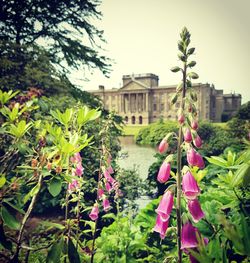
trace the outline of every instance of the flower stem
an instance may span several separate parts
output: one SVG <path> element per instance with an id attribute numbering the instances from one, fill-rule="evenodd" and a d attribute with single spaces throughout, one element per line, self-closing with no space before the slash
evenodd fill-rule
<path id="1" fill-rule="evenodd" d="M 182 158 L 182 152 L 181 147 L 183 140 L 182 126 L 180 126 L 179 129 L 178 141 L 177 156 L 177 179 L 176 177 L 177 185 L 177 202 L 176 206 L 177 222 L 177 242 L 178 258 L 178 262 L 181 263 L 182 261 L 181 241 L 181 192 L 181 178 Z M 181 98 L 181 109 L 183 112 L 185 105 L 185 100 L 184 100 L 186 92 L 186 64 L 184 64 L 183 77 L 183 86 Z"/>
<path id="2" fill-rule="evenodd" d="M 41 188 L 42 184 L 42 179 L 43 177 L 41 172 L 39 175 L 39 176 L 37 185 L 38 189 L 36 193 L 33 197 L 32 196 L 31 202 L 23 218 L 20 229 L 18 234 L 16 250 L 15 253 L 10 262 L 18 262 L 19 253 L 21 248 L 22 238 L 25 226 L 30 215 L 34 207 L 36 200 Z"/>

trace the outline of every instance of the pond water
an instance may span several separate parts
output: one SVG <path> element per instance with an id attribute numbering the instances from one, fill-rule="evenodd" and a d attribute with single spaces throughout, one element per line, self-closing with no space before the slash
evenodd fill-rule
<path id="1" fill-rule="evenodd" d="M 118 163 L 121 168 L 128 169 L 133 169 L 134 165 L 137 168 L 139 175 L 143 180 L 147 178 L 148 172 L 148 170 L 151 164 L 157 160 L 154 157 L 155 153 L 156 153 L 155 149 L 151 147 L 139 146 L 136 143 L 135 145 L 134 136 L 124 136 L 119 138 L 121 143 L 121 149 L 122 147 L 120 154 L 121 158 L 119 158 Z M 140 197 L 136 202 L 139 206 L 139 208 L 141 208 L 145 207 L 148 202 L 150 201 L 149 197 L 145 196 Z"/>

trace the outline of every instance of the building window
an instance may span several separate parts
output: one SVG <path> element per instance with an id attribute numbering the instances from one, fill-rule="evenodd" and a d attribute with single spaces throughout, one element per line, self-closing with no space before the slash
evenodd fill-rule
<path id="1" fill-rule="evenodd" d="M 139 116 L 139 124 L 142 124 L 143 123 L 143 119 L 142 116 Z"/>
<path id="2" fill-rule="evenodd" d="M 135 124 L 136 119 L 135 116 L 132 116 L 131 121 L 132 124 Z"/>
<path id="3" fill-rule="evenodd" d="M 153 110 L 156 111 L 157 111 L 157 104 L 153 104 Z"/>

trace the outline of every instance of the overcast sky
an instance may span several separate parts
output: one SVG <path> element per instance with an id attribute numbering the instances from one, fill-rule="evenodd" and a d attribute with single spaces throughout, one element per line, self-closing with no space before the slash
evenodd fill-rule
<path id="1" fill-rule="evenodd" d="M 80 85 L 84 90 L 97 89 L 99 85 L 103 85 L 107 88 L 120 87 L 122 82 L 122 75 L 126 74 L 153 73 L 159 76 L 160 85 L 169 85 L 179 83 L 180 75 L 170 72 L 170 68 L 180 63 L 177 58 L 177 42 L 179 38 L 179 33 L 185 25 L 191 33 L 191 44 L 197 49 L 194 58 L 197 62 L 197 66 L 193 69 L 200 75 L 199 82 L 214 84 L 217 89 L 224 89 L 224 93 L 236 92 L 242 94 L 243 102 L 250 101 L 250 0 L 124 0 L 103 0 L 99 9 L 103 14 L 103 19 L 98 25 L 98 29 L 103 29 L 107 44 L 103 45 L 106 50 L 105 54 L 115 61 L 109 78 L 105 78 L 102 74 L 96 71 L 91 75 L 87 75 L 90 81 L 86 82 L 79 82 L 84 76 L 82 72 L 75 73 L 72 77 L 72 81 Z"/>

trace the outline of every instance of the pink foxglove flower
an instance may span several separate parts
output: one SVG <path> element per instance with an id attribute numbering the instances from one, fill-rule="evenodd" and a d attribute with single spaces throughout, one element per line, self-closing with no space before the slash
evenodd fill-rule
<path id="1" fill-rule="evenodd" d="M 77 153 L 75 153 L 73 157 L 70 158 L 71 162 L 74 163 L 79 163 L 83 160 L 82 159 L 79 152 Z"/>
<path id="2" fill-rule="evenodd" d="M 69 191 L 73 191 L 77 189 L 78 187 L 79 189 L 79 184 L 78 180 L 74 179 L 73 179 L 71 183 L 68 184 L 68 189 Z"/>
<path id="3" fill-rule="evenodd" d="M 109 182 L 106 182 L 105 185 L 105 187 L 108 193 L 110 193 L 112 189 L 112 188 Z"/>
<path id="4" fill-rule="evenodd" d="M 100 188 L 97 190 L 97 195 L 98 199 L 101 199 L 103 194 L 104 194 L 104 190 Z"/>
<path id="5" fill-rule="evenodd" d="M 198 242 L 197 239 L 196 234 L 198 230 L 189 222 L 188 222 L 182 226 L 181 237 L 181 249 L 187 249 L 194 248 L 198 246 Z"/>
<path id="6" fill-rule="evenodd" d="M 168 191 L 164 193 L 157 209 L 156 210 L 157 214 L 160 216 L 162 221 L 168 221 L 170 217 L 171 212 L 173 207 L 174 201 L 174 197 L 172 192 L 170 191 Z"/>
<path id="7" fill-rule="evenodd" d="M 187 152 L 187 160 L 189 165 L 194 166 L 195 166 L 197 162 L 196 161 L 196 151 L 192 148 L 190 148 Z"/>
<path id="8" fill-rule="evenodd" d="M 205 216 L 205 215 L 201 208 L 199 201 L 196 199 L 192 200 L 188 200 L 188 209 L 191 215 L 194 222 L 196 223 Z"/>
<path id="9" fill-rule="evenodd" d="M 198 128 L 198 122 L 195 120 L 193 120 L 191 124 L 191 128 L 194 130 L 197 130 Z"/>
<path id="10" fill-rule="evenodd" d="M 79 177 L 83 175 L 83 171 L 84 169 L 81 163 L 78 163 L 74 172 L 75 174 L 75 175 L 79 176 Z"/>
<path id="11" fill-rule="evenodd" d="M 98 206 L 99 205 L 95 204 L 92 209 L 91 214 L 90 212 L 89 217 L 92 218 L 90 219 L 94 221 L 98 219 L 98 215 L 99 211 Z"/>
<path id="12" fill-rule="evenodd" d="M 168 163 L 165 161 L 164 161 L 161 166 L 158 173 L 157 179 L 160 183 L 164 183 L 169 179 L 170 175 L 171 167 L 170 163 Z"/>
<path id="13" fill-rule="evenodd" d="M 202 145 L 202 141 L 199 135 L 197 135 L 193 141 L 194 145 L 198 148 L 200 148 Z"/>
<path id="14" fill-rule="evenodd" d="M 109 170 L 105 170 L 104 172 L 104 176 L 109 183 L 114 184 L 115 183 L 115 179 L 112 177 L 108 171 Z"/>
<path id="15" fill-rule="evenodd" d="M 202 156 L 198 153 L 196 151 L 196 166 L 197 166 L 201 169 L 203 169 L 205 166 Z"/>
<path id="16" fill-rule="evenodd" d="M 178 116 L 178 122 L 181 124 L 183 124 L 185 120 L 185 118 L 183 114 L 182 114 Z"/>
<path id="17" fill-rule="evenodd" d="M 161 154 L 167 151 L 167 150 L 169 146 L 169 145 L 166 140 L 165 137 L 160 143 L 158 149 Z"/>
<path id="18" fill-rule="evenodd" d="M 156 222 L 156 223 L 153 230 L 154 231 L 160 234 L 161 239 L 164 239 L 165 237 L 168 226 L 169 221 L 163 221 L 159 215 L 157 215 Z"/>
<path id="19" fill-rule="evenodd" d="M 182 180 L 182 190 L 186 198 L 190 200 L 194 200 L 199 195 L 200 191 L 200 190 L 197 183 L 195 179 L 189 170 L 183 177 Z"/>
<path id="20" fill-rule="evenodd" d="M 109 166 L 107 169 L 107 172 L 108 170 L 109 174 L 113 174 L 114 172 L 113 168 L 111 167 L 113 166 Z"/>
<path id="21" fill-rule="evenodd" d="M 192 140 L 192 136 L 191 132 L 189 128 L 186 128 L 184 135 L 184 138 L 185 142 L 190 143 Z"/>
<path id="22" fill-rule="evenodd" d="M 103 208 L 106 213 L 110 208 L 111 208 L 109 200 L 105 197 L 104 196 L 103 203 Z"/>

